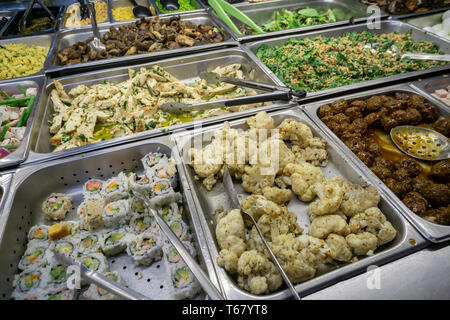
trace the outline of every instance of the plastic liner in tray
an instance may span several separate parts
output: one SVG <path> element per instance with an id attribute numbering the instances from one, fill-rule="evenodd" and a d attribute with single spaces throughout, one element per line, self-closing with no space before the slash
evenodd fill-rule
<path id="1" fill-rule="evenodd" d="M 341 151 L 347 155 L 348 159 L 361 169 L 374 185 L 378 187 L 380 191 L 392 204 L 395 207 L 416 227 L 425 238 L 433 242 L 441 242 L 450 239 L 450 226 L 441 225 L 427 221 L 408 209 L 398 197 L 370 170 L 322 121 L 317 117 L 317 111 L 320 106 L 324 104 L 328 104 L 338 99 L 334 98 L 321 101 L 316 103 L 308 104 L 303 107 L 308 116 L 315 122 L 326 135 L 328 140 L 333 140 L 336 145 Z M 357 94 L 348 95 L 339 97 L 339 99 L 353 100 L 358 99 L 364 99 L 374 95 L 384 94 L 389 96 L 399 92 L 405 93 L 409 95 L 416 94 L 421 95 L 420 91 L 414 90 L 411 86 L 405 85 L 398 85 L 374 90 L 361 92 Z M 450 118 L 450 109 L 437 101 L 424 96 L 425 100 L 435 106 L 439 110 L 441 117 Z"/>
<path id="2" fill-rule="evenodd" d="M 201 182 L 195 179 L 195 171 L 188 165 L 189 161 L 188 151 L 192 147 L 205 146 L 209 143 L 214 131 L 223 127 L 223 125 L 215 125 L 188 133 L 173 135 L 183 160 L 183 166 L 187 179 L 187 183 L 191 186 L 193 199 L 205 232 L 205 236 L 211 253 L 211 257 L 216 268 L 218 277 L 227 299 L 284 299 L 289 297 L 290 293 L 286 286 L 281 287 L 278 291 L 262 296 L 253 295 L 239 288 L 236 281 L 222 268 L 218 266 L 216 260 L 219 250 L 215 235 L 216 217 L 213 212 L 217 207 L 222 206 L 226 210 L 233 209 L 224 189 L 223 184 L 219 181 L 211 191 L 207 191 Z M 301 296 L 305 296 L 342 280 L 363 272 L 370 266 L 379 266 L 425 247 L 428 243 L 403 217 L 389 199 L 382 195 L 379 207 L 397 231 L 397 237 L 391 242 L 378 248 L 372 256 L 367 256 L 352 264 L 343 264 L 338 268 L 294 286 Z M 327 151 L 329 155 L 329 164 L 321 170 L 327 177 L 342 176 L 348 181 L 363 185 L 371 183 L 362 170 L 345 156 L 341 151 L 304 113 L 300 108 L 295 107 L 288 110 L 269 112 L 273 119 L 276 128 L 284 119 L 293 118 L 308 125 L 312 129 L 313 135 L 325 138 L 328 142 Z M 308 212 L 308 204 L 300 201 L 293 195 L 288 206 L 289 210 L 297 213 L 297 220 L 300 226 L 305 229 L 303 234 L 307 234 L 310 223 Z M 231 128 L 240 129 L 246 129 L 245 119 L 230 121 Z M 239 197 L 245 194 L 240 184 L 235 182 L 235 187 Z"/>
<path id="3" fill-rule="evenodd" d="M 0 262 L 0 299 L 9 299 L 12 292 L 12 282 L 20 259 L 26 247 L 28 230 L 35 224 L 53 224 L 45 219 L 41 209 L 42 203 L 51 192 L 61 192 L 70 195 L 73 199 L 73 207 L 67 215 L 66 220 L 77 220 L 76 210 L 82 199 L 83 184 L 90 179 L 98 179 L 105 180 L 116 175 L 125 170 L 132 170 L 136 172 L 144 172 L 140 159 L 149 152 L 161 152 L 169 156 L 173 155 L 177 162 L 179 182 L 183 182 L 185 178 L 179 163 L 177 154 L 172 151 L 167 138 L 162 140 L 149 140 L 94 152 L 81 156 L 48 162 L 44 166 L 40 165 L 23 167 L 17 170 L 12 181 L 9 186 L 10 192 L 4 200 L 4 207 L 0 216 L 0 254 L 2 258 Z M 111 271 L 117 271 L 125 281 L 128 286 L 152 299 L 172 299 L 169 281 L 166 272 L 166 268 L 163 260 L 154 263 L 149 267 L 135 266 L 133 260 L 125 254 L 108 258 L 109 265 Z M 204 238 L 200 223 L 194 211 L 190 194 L 185 183 L 178 183 L 178 190 L 183 194 L 184 212 L 184 217 L 190 228 L 200 265 L 215 284 L 216 283 L 214 270 Z M 204 293 L 200 293 L 195 299 L 205 299 Z"/>

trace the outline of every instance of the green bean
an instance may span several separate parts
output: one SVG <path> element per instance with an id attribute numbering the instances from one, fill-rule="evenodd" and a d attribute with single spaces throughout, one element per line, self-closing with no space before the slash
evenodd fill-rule
<path id="1" fill-rule="evenodd" d="M 35 96 L 31 96 L 29 101 L 27 103 L 27 108 L 23 111 L 21 116 L 17 124 L 17 128 L 18 127 L 26 126 L 26 124 L 31 113 L 31 110 L 33 106 L 35 100 Z"/>
<path id="2" fill-rule="evenodd" d="M 25 96 L 26 94 L 26 89 L 22 87 L 22 86 L 18 84 L 17 87 Z"/>
<path id="3" fill-rule="evenodd" d="M 9 145 L 5 146 L 0 146 L 0 148 L 5 148 L 3 149 L 10 150 L 17 149 L 18 147 L 19 146 L 12 145 Z"/>
<path id="4" fill-rule="evenodd" d="M 24 104 L 28 102 L 31 98 L 31 96 L 27 96 L 29 97 L 16 98 L 12 98 L 7 100 L 0 101 L 0 104 L 5 105 L 5 104 L 9 105 L 13 107 L 19 107 L 19 106 Z"/>
<path id="5" fill-rule="evenodd" d="M 3 140 L 9 128 L 9 126 L 6 126 L 2 127 L 2 128 L 0 132 L 0 141 Z"/>

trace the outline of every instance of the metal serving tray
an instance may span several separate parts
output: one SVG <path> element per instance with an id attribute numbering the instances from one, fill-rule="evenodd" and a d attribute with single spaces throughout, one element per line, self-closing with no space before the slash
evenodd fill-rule
<path id="1" fill-rule="evenodd" d="M 1 38 L 3 34 L 8 27 L 17 15 L 18 13 L 18 11 L 8 11 L 10 10 L 5 11 L 1 10 L 3 11 L 0 11 L 0 18 L 4 18 L 5 17 L 7 18 L 7 22 L 5 24 L 1 29 L 0 27 L 0 38 Z"/>
<path id="2" fill-rule="evenodd" d="M 0 174 L 0 216 L 3 212 L 3 208 L 6 201 L 7 196 L 9 192 L 9 189 L 10 185 L 13 175 L 13 173 L 9 173 L 5 174 Z"/>
<path id="3" fill-rule="evenodd" d="M 217 67 L 237 63 L 241 63 L 247 72 L 247 77 L 256 81 L 274 83 L 248 56 L 245 52 L 237 48 L 231 48 L 217 51 L 201 53 L 194 56 L 167 59 L 162 61 L 130 66 L 66 77 L 58 79 L 66 90 L 81 84 L 89 86 L 97 83 L 101 83 L 105 80 L 112 82 L 120 82 L 129 78 L 128 68 L 149 67 L 153 65 L 158 65 L 181 80 L 190 81 L 197 79 L 201 71 L 210 71 Z M 204 125 L 221 122 L 234 118 L 246 116 L 261 110 L 269 110 L 280 107 L 276 104 L 218 116 L 197 121 L 179 124 L 163 128 L 146 131 L 123 137 L 103 141 L 92 144 L 63 151 L 52 153 L 52 147 L 49 141 L 50 137 L 48 121 L 52 119 L 53 107 L 49 94 L 54 87 L 53 83 L 49 81 L 39 107 L 39 114 L 33 129 L 30 155 L 26 162 L 29 163 L 54 158 L 59 158 L 123 143 L 166 134 L 168 132 L 191 128 L 199 124 Z"/>
<path id="4" fill-rule="evenodd" d="M 124 170 L 144 171 L 140 160 L 146 153 L 159 151 L 169 155 L 173 155 L 177 161 L 179 180 L 186 180 L 180 167 L 177 154 L 172 153 L 171 146 L 160 140 L 147 140 L 141 142 L 90 153 L 85 156 L 80 156 L 68 158 L 58 161 L 52 161 L 43 166 L 36 165 L 18 169 L 11 183 L 10 188 L 0 220 L 0 254 L 2 258 L 0 264 L 0 299 L 9 299 L 12 291 L 12 283 L 14 276 L 17 272 L 17 265 L 26 248 L 28 231 L 33 225 L 42 224 L 52 224 L 44 218 L 41 209 L 41 204 L 51 192 L 62 192 L 70 195 L 73 200 L 73 207 L 67 215 L 66 220 L 73 220 L 77 219 L 76 207 L 81 203 L 83 184 L 91 178 L 106 180 Z M 135 266 L 133 260 L 125 254 L 108 258 L 111 271 L 117 271 L 124 279 L 128 286 L 152 299 L 172 299 L 170 295 L 170 286 L 163 261 L 154 263 L 149 267 Z M 189 191 L 185 189 L 185 183 L 180 183 L 179 189 L 184 194 L 185 217 L 192 233 L 197 251 L 200 264 L 215 284 L 217 284 L 215 274 L 199 220 L 194 211 L 191 211 L 192 201 Z M 197 298 L 203 300 L 206 296 L 202 293 Z M 138 278 L 138 272 L 142 273 L 142 278 Z"/>
<path id="5" fill-rule="evenodd" d="M 446 6 L 448 7 L 443 7 L 437 8 L 422 12 L 416 12 L 403 14 L 399 14 L 395 15 L 383 10 L 380 8 L 381 12 L 386 14 L 390 16 L 391 18 L 396 19 L 403 19 L 408 18 L 419 17 L 444 11 L 450 9 L 450 6 Z M 364 4 L 367 6 L 373 5 L 377 5 L 373 3 L 367 2 L 363 0 L 353 0 Z"/>
<path id="6" fill-rule="evenodd" d="M 188 20 L 196 24 L 209 24 L 219 28 L 224 36 L 225 41 L 219 43 L 195 45 L 195 46 L 169 50 L 164 50 L 115 58 L 106 59 L 76 64 L 69 66 L 58 65 L 58 60 L 57 53 L 64 48 L 70 46 L 79 41 L 83 41 L 92 35 L 91 29 L 82 29 L 60 32 L 56 39 L 56 44 L 51 53 L 51 58 L 45 63 L 45 69 L 47 73 L 53 73 L 57 72 L 60 75 L 66 75 L 75 71 L 80 72 L 96 70 L 114 66 L 128 66 L 132 63 L 136 63 L 140 61 L 154 61 L 159 59 L 206 51 L 216 49 L 224 48 L 237 45 L 237 42 L 233 40 L 226 30 L 220 27 L 210 18 L 206 12 L 185 13 L 181 16 L 182 20 Z M 133 23 L 128 21 L 121 22 L 99 26 L 99 32 L 102 34 L 108 32 L 110 27 L 117 27 Z M 169 18 L 176 15 L 172 13 L 160 18 Z"/>
<path id="7" fill-rule="evenodd" d="M 15 33 L 18 29 L 19 22 L 25 12 L 26 11 L 18 11 L 14 18 L 9 24 L 7 28 L 4 33 L 4 37 L 26 37 L 36 35 L 47 34 L 52 33 L 58 31 L 61 23 L 61 18 L 63 13 L 65 9 L 65 5 L 60 7 L 49 7 L 49 10 L 55 15 L 56 21 L 53 27 L 42 31 L 25 34 L 21 34 Z M 31 11 L 30 16 L 34 13 L 38 12 L 40 17 L 48 16 L 47 12 L 39 7 Z"/>
<path id="8" fill-rule="evenodd" d="M 294 0 L 278 0 L 274 1 L 268 1 L 257 3 L 239 3 L 234 6 L 249 16 L 257 25 L 261 26 L 271 20 L 275 12 L 281 12 L 282 8 L 291 11 L 296 11 L 303 8 L 310 7 L 319 10 L 331 9 L 336 10 L 338 22 L 328 23 L 296 28 L 264 33 L 265 34 L 240 35 L 231 30 L 217 15 L 212 9 L 207 10 L 217 23 L 224 27 L 233 37 L 239 41 L 250 41 L 270 37 L 280 36 L 290 34 L 335 27 L 349 24 L 350 19 L 354 19 L 353 23 L 365 21 L 370 15 L 365 11 L 366 7 L 351 0 L 343 0 L 339 1 L 333 0 L 302 1 Z M 243 24 L 236 19 L 231 18 L 238 28 Z M 388 17 L 385 13 L 382 17 Z"/>
<path id="9" fill-rule="evenodd" d="M 187 182 L 191 187 L 194 200 L 211 253 L 211 257 L 216 268 L 218 277 L 227 299 L 284 299 L 290 296 L 290 291 L 284 286 L 277 291 L 268 295 L 261 296 L 253 295 L 239 288 L 235 280 L 227 274 L 223 268 L 219 267 L 216 261 L 219 250 L 215 235 L 216 217 L 213 213 L 214 209 L 221 205 L 226 210 L 232 209 L 231 204 L 226 194 L 222 183 L 218 182 L 211 191 L 207 191 L 201 182 L 196 180 L 194 170 L 188 165 L 189 159 L 188 152 L 190 148 L 194 146 L 194 142 L 204 146 L 208 144 L 215 130 L 222 128 L 223 124 L 210 126 L 202 130 L 195 130 L 192 134 L 174 135 L 181 156 L 183 160 L 183 167 L 187 178 Z M 367 256 L 352 264 L 343 264 L 338 268 L 295 286 L 296 290 L 303 296 L 310 294 L 344 279 L 365 271 L 371 265 L 379 266 L 425 247 L 428 243 L 420 235 L 402 216 L 383 194 L 379 207 L 398 232 L 396 238 L 390 243 L 379 248 L 373 256 Z M 327 150 L 329 155 L 329 162 L 326 168 L 321 169 L 328 178 L 341 175 L 348 181 L 360 184 L 366 184 L 370 182 L 359 168 L 350 161 L 346 157 L 331 140 L 327 138 L 328 142 Z M 278 126 L 285 118 L 294 118 L 310 126 L 315 136 L 326 138 L 325 134 L 309 119 L 298 106 L 287 110 L 268 113 L 274 120 L 274 125 Z M 304 229 L 306 235 L 310 222 L 307 211 L 309 205 L 300 201 L 293 195 L 288 207 L 292 211 L 297 213 L 299 225 Z M 230 122 L 231 127 L 237 129 L 246 129 L 245 119 L 241 119 Z M 247 194 L 243 190 L 240 183 L 234 183 L 238 194 Z"/>
<path id="10" fill-rule="evenodd" d="M 120 7 L 129 7 L 133 8 L 133 6 L 129 0 L 108 0 L 108 7 L 109 13 L 111 20 L 111 22 L 115 23 L 116 22 L 124 22 L 119 20 L 115 20 L 113 15 L 112 10 L 117 8 Z M 161 12 L 158 9 L 156 5 L 150 0 L 137 0 L 138 5 L 140 5 L 148 8 L 152 5 L 155 9 L 158 16 Z M 128 22 L 130 22 L 138 20 L 137 18 L 135 19 L 125 20 Z"/>
<path id="11" fill-rule="evenodd" d="M 49 49 L 47 57 L 42 69 L 38 72 L 34 74 L 26 76 L 7 79 L 0 79 L 0 83 L 11 80 L 21 81 L 33 76 L 40 75 L 44 75 L 45 64 L 49 59 L 54 43 L 53 35 L 46 34 L 48 35 L 41 35 L 24 37 L 16 38 L 4 39 L 0 40 L 0 45 L 12 44 L 16 44 L 21 43 L 30 46 L 34 45 L 48 47 Z"/>
<path id="12" fill-rule="evenodd" d="M 205 11 L 204 8 L 203 3 L 202 5 L 201 0 L 190 0 L 191 5 L 196 6 L 198 6 L 198 8 L 193 10 L 173 12 L 164 12 L 160 9 L 158 7 L 155 0 L 149 0 L 156 9 L 157 11 L 160 15 L 167 14 L 181 14 L 195 12 Z"/>
<path id="13" fill-rule="evenodd" d="M 332 30 L 317 31 L 299 35 L 286 36 L 246 43 L 241 46 L 248 51 L 251 58 L 255 59 L 260 67 L 268 73 L 277 84 L 284 85 L 273 72 L 269 70 L 261 60 L 257 58 L 255 54 L 259 46 L 263 44 L 270 46 L 281 45 L 285 43 L 291 38 L 300 39 L 317 36 L 332 37 L 336 37 L 348 32 L 354 32 L 369 31 L 367 24 L 359 24 L 361 25 L 339 27 Z M 398 82 L 428 74 L 440 72 L 444 70 L 448 70 L 450 67 L 448 64 L 443 66 L 417 71 L 400 74 L 372 80 L 320 91 L 308 93 L 307 98 L 311 98 L 324 97 L 337 94 L 348 91 L 359 91 L 363 88 L 373 87 L 387 84 L 388 83 Z M 435 37 L 434 35 L 424 33 L 423 30 L 400 21 L 390 20 L 390 21 L 380 21 L 380 29 L 370 31 L 379 34 L 386 33 L 405 33 L 412 29 L 412 36 L 413 40 L 424 40 L 433 42 L 438 45 L 440 50 L 447 54 L 450 54 L 450 43 L 441 38 Z"/>
<path id="14" fill-rule="evenodd" d="M 426 220 L 417 215 L 405 206 L 401 200 L 349 149 L 317 116 L 317 110 L 321 105 L 330 103 L 338 99 L 334 98 L 302 106 L 307 114 L 327 136 L 328 140 L 332 140 L 341 151 L 346 154 L 349 159 L 364 172 L 367 177 L 371 180 L 372 184 L 376 185 L 380 191 L 382 195 L 386 197 L 420 232 L 425 238 L 433 242 L 441 242 L 450 239 L 450 226 L 446 226 L 433 223 Z M 420 91 L 414 90 L 411 86 L 405 85 L 398 85 L 385 88 L 378 89 L 340 97 L 340 98 L 352 101 L 356 99 L 365 99 L 371 96 L 381 94 L 390 95 L 396 92 L 402 92 L 409 95 L 414 94 L 422 95 Z M 424 96 L 425 100 L 435 106 L 440 112 L 442 117 L 450 118 L 450 109 L 437 101 Z"/>
<path id="15" fill-rule="evenodd" d="M 61 17 L 61 22 L 60 29 L 61 31 L 66 30 L 82 29 L 86 29 L 91 28 L 90 24 L 82 26 L 70 27 L 66 27 L 65 25 L 68 17 L 66 14 L 71 4 L 73 4 L 71 3 L 65 7 L 64 13 Z M 106 24 L 110 23 L 112 20 L 110 19 L 112 19 L 110 14 L 111 12 L 108 0 L 94 0 L 97 1 L 101 1 L 106 3 L 107 5 L 107 20 L 103 22 L 97 22 L 97 23 L 99 27 Z M 77 3 L 76 1 L 73 3 Z M 92 2 L 94 1 L 89 1 Z"/>
<path id="16" fill-rule="evenodd" d="M 431 95 L 435 90 L 442 89 L 446 89 L 450 84 L 450 80 L 449 75 L 445 74 L 443 75 L 429 78 L 425 79 L 420 79 L 412 83 L 411 86 L 422 93 L 422 94 L 427 96 L 427 99 L 446 105 L 444 104 L 446 103 Z M 450 107 L 448 104 L 447 107 Z"/>
<path id="17" fill-rule="evenodd" d="M 2 168 L 14 166 L 24 161 L 28 154 L 30 146 L 30 138 L 34 121 L 39 104 L 39 102 L 42 92 L 45 87 L 45 80 L 46 80 L 44 76 L 36 76 L 34 77 L 29 77 L 25 80 L 17 81 L 19 80 L 12 80 L 5 82 L 0 82 L 0 90 L 4 91 L 11 95 L 21 93 L 17 87 L 17 85 L 20 85 L 26 89 L 32 87 L 36 87 L 38 91 L 33 107 L 32 111 L 28 120 L 27 125 L 24 136 L 22 141 L 16 150 L 5 157 L 0 159 L 0 169 Z M 1 106 L 1 100 L 0 103 Z"/>

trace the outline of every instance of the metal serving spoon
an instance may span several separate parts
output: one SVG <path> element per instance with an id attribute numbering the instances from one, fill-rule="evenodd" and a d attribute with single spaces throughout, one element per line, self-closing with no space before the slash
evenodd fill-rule
<path id="1" fill-rule="evenodd" d="M 143 18 L 152 16 L 152 15 L 151 11 L 147 8 L 143 6 L 137 4 L 135 0 L 130 0 L 130 1 L 134 7 L 133 9 L 133 13 L 136 18 Z"/>
<path id="2" fill-rule="evenodd" d="M 108 278 L 102 274 L 98 272 L 88 268 L 84 265 L 71 257 L 58 251 L 54 249 L 53 252 L 58 261 L 68 266 L 77 265 L 80 271 L 80 276 L 89 283 L 93 283 L 102 288 L 119 297 L 120 298 L 130 300 L 149 300 L 149 298 L 137 292 L 130 288 L 124 286 L 119 283 L 112 280 Z"/>
<path id="3" fill-rule="evenodd" d="M 88 43 L 89 47 L 93 50 L 97 52 L 100 52 L 106 49 L 105 45 L 101 42 L 101 36 L 98 30 L 95 11 L 95 8 L 93 3 L 87 3 L 88 8 L 93 32 L 94 39 Z"/>
<path id="4" fill-rule="evenodd" d="M 30 0 L 29 4 L 24 13 L 19 21 L 19 27 L 18 29 L 19 33 L 23 33 L 26 27 L 26 22 L 31 11 L 36 1 L 37 2 L 38 2 L 41 7 L 46 11 L 50 18 L 54 23 L 56 23 L 56 19 L 52 12 L 51 12 L 42 0 Z"/>
<path id="5" fill-rule="evenodd" d="M 434 161 L 446 159 L 450 158 L 450 146 L 449 139 L 435 130 L 416 126 L 398 126 L 391 129 L 390 134 L 392 140 L 399 150 L 412 157 L 423 160 L 432 160 Z"/>
<path id="6" fill-rule="evenodd" d="M 169 11 L 173 11 L 178 10 L 180 6 L 178 2 L 178 0 L 160 0 L 161 5 L 167 10 Z"/>
<path id="7" fill-rule="evenodd" d="M 223 177 L 223 183 L 225 187 L 226 192 L 231 201 L 233 208 L 240 208 L 240 210 L 250 218 L 257 231 L 273 262 L 279 271 L 283 278 L 285 283 L 289 288 L 292 294 L 296 300 L 301 300 L 301 298 L 281 266 L 265 239 L 257 223 L 251 214 L 248 213 L 243 210 L 242 209 L 233 185 L 232 179 L 227 166 L 225 166 Z"/>
<path id="8" fill-rule="evenodd" d="M 394 57 L 399 57 L 400 59 L 407 58 L 407 57 L 412 59 L 421 60 L 448 61 L 446 62 L 450 61 L 450 55 L 448 54 L 434 54 L 410 53 L 406 53 L 399 56 L 398 53 L 399 50 L 397 46 L 393 45 L 392 45 L 390 49 L 385 52 L 391 53 Z M 373 44 L 368 44 L 363 47 L 368 50 L 369 48 L 372 53 L 376 53 L 377 52 L 376 47 L 379 46 L 379 43 L 371 43 Z"/>
<path id="9" fill-rule="evenodd" d="M 86 4 L 86 0 L 78 0 L 78 1 L 80 4 L 80 12 L 81 20 L 84 20 L 90 17 L 89 14 L 89 10 Z"/>

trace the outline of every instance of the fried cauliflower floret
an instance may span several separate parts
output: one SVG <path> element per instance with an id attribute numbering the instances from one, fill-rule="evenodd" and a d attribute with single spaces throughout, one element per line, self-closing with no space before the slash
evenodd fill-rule
<path id="1" fill-rule="evenodd" d="M 274 128 L 274 122 L 272 118 L 264 111 L 260 111 L 262 112 L 258 112 L 255 116 L 247 118 L 246 121 L 247 125 L 251 128 L 261 129 L 265 129 L 270 130 Z"/>
<path id="2" fill-rule="evenodd" d="M 282 212 L 281 208 L 275 203 L 260 195 L 251 195 L 243 200 L 241 203 L 241 207 L 246 213 L 251 214 L 257 222 L 261 216 L 265 214 L 274 217 L 279 216 Z M 250 220 L 248 225 L 246 226 L 251 226 L 252 224 Z"/>
<path id="3" fill-rule="evenodd" d="M 272 243 L 271 248 L 274 254 L 288 277 L 293 283 L 298 283 L 313 278 L 316 272 L 316 259 L 314 254 L 308 249 L 302 247 L 300 241 L 295 238 L 293 234 L 287 234 L 276 237 Z"/>
<path id="4" fill-rule="evenodd" d="M 257 194 L 261 194 L 263 188 L 269 186 L 269 187 L 273 185 L 275 178 L 275 170 L 271 167 L 259 165 L 250 165 L 252 166 L 247 165 L 245 168 L 245 172 L 242 176 L 242 186 L 246 192 Z"/>
<path id="5" fill-rule="evenodd" d="M 314 191 L 319 198 L 310 204 L 308 208 L 308 212 L 310 216 L 319 216 L 328 214 L 332 214 L 338 210 L 341 204 L 343 197 L 344 191 L 343 184 L 344 180 L 343 177 L 338 177 L 334 178 L 331 178 L 315 184 L 313 187 Z"/>
<path id="6" fill-rule="evenodd" d="M 312 165 L 307 163 L 295 164 L 289 163 L 282 172 L 285 176 L 289 177 L 292 185 L 292 190 L 299 198 L 301 201 L 308 202 L 313 200 L 316 194 L 314 187 L 315 184 L 321 182 L 326 178 L 320 169 Z"/>
<path id="7" fill-rule="evenodd" d="M 336 234 L 332 233 L 327 236 L 326 240 L 325 240 L 330 250 L 331 256 L 334 260 L 345 262 L 349 262 L 352 258 L 353 255 L 351 250 L 347 242 L 343 236 Z"/>
<path id="8" fill-rule="evenodd" d="M 275 187 L 266 187 L 262 190 L 265 198 L 280 205 L 284 205 L 288 203 L 290 201 L 291 195 L 292 193 L 290 189 L 282 189 Z"/>
<path id="9" fill-rule="evenodd" d="M 378 241 L 376 236 L 371 233 L 367 232 L 361 232 L 363 233 L 354 234 L 352 233 L 346 236 L 345 240 L 346 240 L 348 244 L 352 249 L 355 255 L 372 255 L 375 250 L 376 250 Z"/>
<path id="10" fill-rule="evenodd" d="M 226 269 L 229 273 L 235 273 L 237 269 L 237 261 L 241 254 L 246 250 L 245 235 L 245 228 L 243 219 L 239 209 L 235 209 L 228 212 L 224 212 L 219 215 L 216 227 L 216 238 L 221 249 L 219 256 L 217 259 L 218 264 Z"/>
<path id="11" fill-rule="evenodd" d="M 305 149 L 299 148 L 297 152 L 294 152 L 295 158 L 295 163 L 307 162 L 315 166 L 326 167 L 328 163 L 328 154 L 326 150 L 325 149 L 306 147 Z M 292 149 L 294 150 L 295 145 Z"/>
<path id="12" fill-rule="evenodd" d="M 311 224 L 309 230 L 309 234 L 314 237 L 321 239 L 327 238 L 330 233 L 334 233 L 342 235 L 346 235 L 350 233 L 349 227 L 345 219 L 338 215 L 326 215 L 324 216 L 320 216 L 314 219 Z"/>
<path id="13" fill-rule="evenodd" d="M 242 176 L 245 172 L 245 166 L 249 160 L 249 143 L 248 145 L 249 138 L 247 134 L 242 134 L 235 138 L 231 143 L 227 145 L 227 148 L 225 156 L 225 162 L 230 170 L 230 175 L 235 177 L 237 179 L 242 179 Z"/>
<path id="14" fill-rule="evenodd" d="M 252 165 L 258 163 L 264 165 L 269 165 L 273 167 L 278 174 L 281 174 L 286 165 L 295 161 L 295 156 L 293 152 L 288 148 L 284 142 L 276 137 L 271 137 L 259 143 L 257 152 L 252 155 L 249 160 Z"/>
<path id="15" fill-rule="evenodd" d="M 303 248 L 308 249 L 315 257 L 315 267 L 319 273 L 327 269 L 327 265 L 332 263 L 331 254 L 330 249 L 327 244 L 324 240 L 313 237 L 309 235 L 301 235 L 297 237 L 297 239 Z"/>
<path id="16" fill-rule="evenodd" d="M 309 139 L 314 138 L 311 129 L 307 125 L 300 122 L 294 119 L 285 119 L 278 127 L 280 133 L 280 137 L 284 140 L 289 140 L 292 144 L 297 145 L 303 148 L 307 147 Z"/>
<path id="17" fill-rule="evenodd" d="M 358 213 L 362 212 L 369 208 L 373 207 L 377 207 L 380 200 L 380 196 L 376 188 L 372 185 L 364 187 L 353 183 L 349 182 L 344 185 L 344 193 L 343 200 L 340 207 L 340 211 L 346 215 L 346 216 L 351 217 Z"/>
<path id="18" fill-rule="evenodd" d="M 221 169 L 223 164 L 222 153 L 221 147 L 214 144 L 210 144 L 201 150 L 199 150 L 192 148 L 190 150 L 191 165 L 198 176 L 205 179 L 203 183 L 207 189 L 207 190 L 211 190 L 214 185 L 216 181 L 214 177 Z"/>
<path id="19" fill-rule="evenodd" d="M 378 246 L 382 245 L 391 241 L 396 237 L 396 231 L 390 222 L 386 220 L 386 218 L 379 208 L 373 207 L 368 209 L 361 213 L 356 214 L 350 219 L 349 224 L 350 229 L 352 233 L 360 233 L 366 231 L 371 233 L 377 236 L 378 242 Z"/>
<path id="20" fill-rule="evenodd" d="M 274 264 L 265 256 L 255 250 L 249 250 L 251 251 L 246 251 L 239 257 L 237 272 L 238 270 L 238 285 L 245 290 L 257 295 L 267 294 L 276 290 L 280 287 L 283 282 L 282 278 Z"/>

